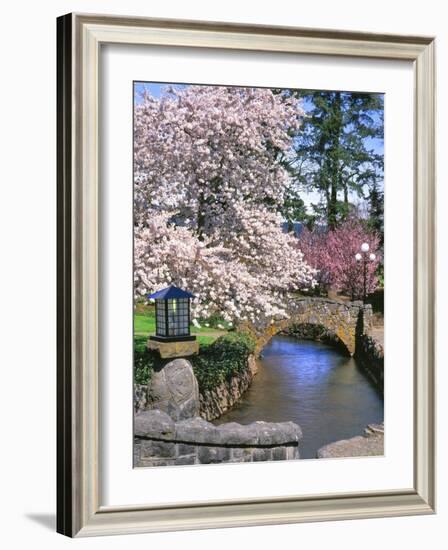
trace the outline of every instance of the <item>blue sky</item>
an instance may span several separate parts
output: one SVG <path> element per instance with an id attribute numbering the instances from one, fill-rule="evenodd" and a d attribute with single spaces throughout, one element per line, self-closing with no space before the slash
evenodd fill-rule
<path id="1" fill-rule="evenodd" d="M 169 83 L 150 83 L 134 82 L 134 99 L 136 103 L 140 103 L 142 100 L 141 95 L 145 90 L 151 95 L 157 98 L 161 97 L 163 93 L 163 88 L 169 85 Z M 170 84 L 177 88 L 183 88 L 187 86 L 185 85 L 177 84 Z"/>
<path id="2" fill-rule="evenodd" d="M 164 89 L 168 86 L 172 86 L 179 89 L 185 88 L 188 84 L 153 83 L 146 82 L 134 82 L 134 99 L 137 104 L 142 102 L 142 93 L 145 91 L 156 98 L 160 98 L 164 94 Z M 384 154 L 384 145 L 383 140 L 374 139 L 369 139 L 369 144 L 377 154 Z M 305 111 L 312 108 L 313 105 L 311 101 L 305 100 L 303 103 L 303 107 Z"/>
<path id="3" fill-rule="evenodd" d="M 134 82 L 134 102 L 137 104 L 142 102 L 142 93 L 145 91 L 156 98 L 160 98 L 164 94 L 164 89 L 168 86 L 173 86 L 174 88 L 181 89 L 187 87 L 188 84 L 157 83 L 145 82 Z M 377 154 L 384 155 L 384 141 L 379 139 L 374 139 L 366 138 L 367 145 Z M 303 192 L 301 196 L 308 208 L 313 203 L 319 202 L 320 194 L 313 192 Z M 303 107 L 305 112 L 313 107 L 313 103 L 309 100 L 305 100 L 303 103 Z M 351 198 L 354 202 L 356 198 L 352 196 Z"/>

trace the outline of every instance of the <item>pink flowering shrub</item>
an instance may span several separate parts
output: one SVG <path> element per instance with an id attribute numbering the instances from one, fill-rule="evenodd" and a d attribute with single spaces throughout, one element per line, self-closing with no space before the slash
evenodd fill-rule
<path id="1" fill-rule="evenodd" d="M 366 229 L 365 225 L 359 218 L 351 217 L 333 230 L 327 231 L 317 228 L 312 232 L 304 228 L 300 237 L 299 246 L 303 253 L 306 261 L 318 271 L 315 276 L 318 286 L 326 293 L 330 287 L 347 295 L 352 299 L 362 299 L 364 291 L 363 261 L 357 261 L 355 257 L 357 253 L 361 252 L 361 245 L 365 242 L 369 244 L 369 250 L 367 254 L 366 271 L 366 294 L 372 293 L 377 287 L 378 281 L 376 273 L 381 260 L 379 245 L 380 241 L 379 236 L 376 232 Z M 369 254 L 375 254 L 375 260 L 369 260 Z"/>

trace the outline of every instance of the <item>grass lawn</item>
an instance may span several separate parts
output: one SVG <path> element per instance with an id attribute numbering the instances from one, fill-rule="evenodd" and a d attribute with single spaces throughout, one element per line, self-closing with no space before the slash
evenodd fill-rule
<path id="1" fill-rule="evenodd" d="M 143 351 L 145 347 L 148 336 L 155 333 L 155 314 L 153 306 L 138 304 L 134 313 L 134 348 L 138 351 Z M 209 345 L 220 336 L 227 333 L 227 331 L 210 327 L 202 327 L 199 329 L 191 325 L 191 334 L 196 335 L 200 344 Z"/>

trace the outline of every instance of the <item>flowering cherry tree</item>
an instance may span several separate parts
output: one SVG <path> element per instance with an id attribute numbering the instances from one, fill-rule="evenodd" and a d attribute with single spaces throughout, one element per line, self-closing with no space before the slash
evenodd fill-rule
<path id="1" fill-rule="evenodd" d="M 363 297 L 364 289 L 364 276 L 362 263 L 357 261 L 355 257 L 360 251 L 362 243 L 369 243 L 369 252 L 375 254 L 375 259 L 366 261 L 366 294 L 372 293 L 377 287 L 378 281 L 376 273 L 381 260 L 380 251 L 380 239 L 377 232 L 366 229 L 365 225 L 361 219 L 352 216 L 333 230 L 325 231 L 318 228 L 312 232 L 304 228 L 300 237 L 299 246 L 304 255 L 305 260 L 313 267 L 317 269 L 316 280 L 319 286 L 325 291 L 331 287 L 347 294 L 353 299 L 359 299 Z"/>
<path id="2" fill-rule="evenodd" d="M 299 241 L 297 245 L 302 252 L 307 263 L 316 270 L 314 278 L 316 282 L 315 289 L 326 294 L 331 286 L 335 283 L 334 277 L 332 253 L 328 245 L 328 231 L 319 226 L 315 226 L 314 230 L 312 231 L 305 227 L 302 230 Z"/>
<path id="3" fill-rule="evenodd" d="M 281 228 L 283 220 L 279 214 L 271 211 L 264 207 L 249 208 L 242 202 L 234 204 L 232 208 L 223 219 L 224 223 L 219 230 L 219 238 L 227 247 L 231 249 L 234 256 L 251 273 L 257 277 L 257 287 L 269 289 L 277 295 L 284 295 L 290 291 L 306 288 L 314 283 L 314 270 L 304 262 L 303 255 L 297 245 L 297 239 L 294 234 L 284 232 Z"/>
<path id="4" fill-rule="evenodd" d="M 222 218 L 235 202 L 243 201 L 247 205 L 269 204 L 273 209 L 282 203 L 288 175 L 280 161 L 291 150 L 293 133 L 298 130 L 303 113 L 298 100 L 273 93 L 268 89 L 209 86 L 190 86 L 180 91 L 170 87 L 164 97 L 157 99 L 145 94 L 142 102 L 136 106 L 134 130 L 135 206 L 137 220 L 149 210 L 174 212 L 177 223 L 191 227 L 201 236 L 209 233 L 222 224 Z"/>
<path id="5" fill-rule="evenodd" d="M 148 95 L 136 106 L 134 143 L 135 159 L 135 291 L 139 297 L 172 283 L 190 290 L 195 296 L 192 305 L 193 317 L 199 319 L 218 313 L 230 322 L 253 321 L 260 317 L 286 316 L 288 301 L 292 292 L 314 285 L 314 271 L 304 260 L 295 237 L 281 230 L 282 219 L 275 213 L 282 204 L 289 177 L 281 162 L 291 151 L 292 135 L 298 130 L 303 113 L 298 101 L 264 89 L 190 86 L 182 90 L 171 89 L 159 100 Z"/>
<path id="6" fill-rule="evenodd" d="M 170 214 L 149 214 L 145 223 L 138 225 L 135 230 L 134 265 L 135 288 L 137 297 L 171 284 L 187 288 L 195 295 L 192 305 L 193 318 L 206 318 L 216 313 L 221 314 L 226 321 L 236 322 L 247 320 L 253 322 L 262 317 L 285 317 L 289 292 L 313 285 L 313 271 L 303 260 L 302 253 L 298 250 L 295 237 L 282 232 L 276 215 L 265 211 L 263 216 L 259 216 L 260 212 L 249 212 L 245 210 L 239 221 L 244 220 L 244 232 L 232 234 L 229 226 L 221 237 L 216 230 L 212 238 L 207 236 L 200 238 L 189 228 L 176 225 L 170 221 Z"/>

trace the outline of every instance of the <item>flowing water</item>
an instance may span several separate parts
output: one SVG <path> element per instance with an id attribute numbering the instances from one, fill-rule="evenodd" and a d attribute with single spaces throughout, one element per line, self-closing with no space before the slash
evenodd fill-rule
<path id="1" fill-rule="evenodd" d="M 367 424 L 383 422 L 383 398 L 357 364 L 355 359 L 348 357 L 332 346 L 317 342 L 297 339 L 293 337 L 278 335 L 273 338 L 263 351 L 259 363 L 259 369 L 250 388 L 245 394 L 241 402 L 214 423 L 233 422 L 248 424 L 257 420 L 273 422 L 292 421 L 300 425 L 303 432 L 303 439 L 300 448 L 301 458 L 315 458 L 317 450 L 323 445 L 337 440 L 349 438 L 362 433 Z"/>

